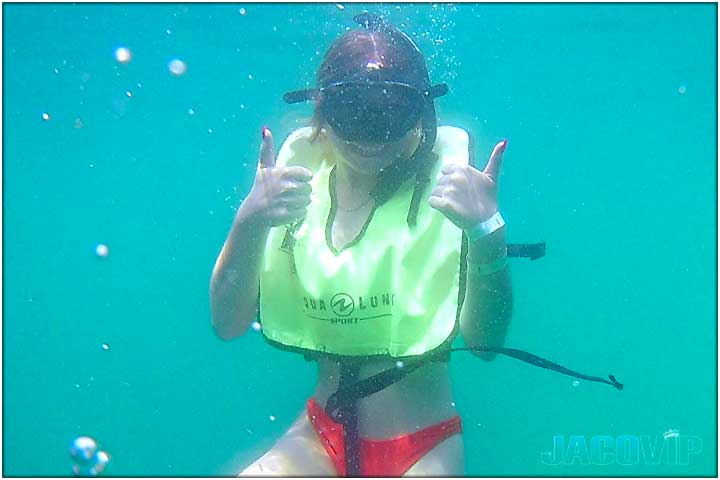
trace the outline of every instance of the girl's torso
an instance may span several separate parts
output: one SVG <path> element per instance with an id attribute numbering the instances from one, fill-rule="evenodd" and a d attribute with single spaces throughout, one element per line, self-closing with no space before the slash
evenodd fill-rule
<path id="1" fill-rule="evenodd" d="M 448 362 L 432 361 L 414 371 L 380 392 L 364 398 L 358 402 L 359 426 L 361 436 L 369 438 L 386 438 L 415 431 L 451 418 L 457 414 L 452 396 Z M 331 229 L 333 246 L 339 251 L 357 238 L 368 218 L 373 207 L 372 202 L 368 206 L 353 212 L 338 211 Z M 337 391 L 340 369 L 337 361 L 326 357 L 318 357 L 318 384 L 315 391 L 315 399 L 324 407 L 329 396 Z M 389 368 L 396 367 L 396 361 L 390 358 L 372 357 L 360 366 L 360 381 Z"/>
<path id="2" fill-rule="evenodd" d="M 358 401 L 358 423 L 361 436 L 367 438 L 388 438 L 401 434 L 413 432 L 456 416 L 457 412 L 452 396 L 448 362 L 432 361 L 412 372 L 387 388 Z M 325 405 L 329 396 L 337 391 L 340 369 L 336 361 L 322 357 L 317 360 L 318 364 L 318 383 L 315 390 L 314 397 L 321 405 Z M 384 358 L 374 358 L 361 365 L 359 375 L 361 380 L 387 369 L 395 367 L 395 360 Z"/>

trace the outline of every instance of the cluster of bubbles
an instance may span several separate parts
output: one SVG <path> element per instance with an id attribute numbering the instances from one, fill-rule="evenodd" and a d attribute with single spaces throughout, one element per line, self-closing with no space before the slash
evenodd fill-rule
<path id="1" fill-rule="evenodd" d="M 458 71 L 462 65 L 455 49 L 455 33 L 456 23 L 454 19 L 458 13 L 458 8 L 452 4 L 432 4 L 432 12 L 429 17 L 430 21 L 430 27 L 418 35 L 430 43 L 425 50 L 431 77 L 437 76 L 442 79 L 453 80 L 457 77 Z"/>
<path id="2" fill-rule="evenodd" d="M 98 449 L 97 442 L 92 438 L 88 436 L 81 436 L 74 439 L 70 448 L 70 455 L 73 462 L 73 466 L 72 471 L 75 476 L 99 476 L 105 469 L 110 460 L 110 455 L 106 452 Z"/>

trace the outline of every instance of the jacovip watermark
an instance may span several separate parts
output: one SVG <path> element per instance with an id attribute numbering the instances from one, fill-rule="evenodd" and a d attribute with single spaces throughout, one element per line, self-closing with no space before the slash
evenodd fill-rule
<path id="1" fill-rule="evenodd" d="M 587 436 L 583 435 L 554 435 L 552 449 L 541 453 L 541 463 L 548 465 L 608 465 L 612 464 L 627 465 L 689 465 L 702 450 L 702 442 L 699 436 L 681 434 L 678 430 L 671 429 L 659 435 L 620 435 L 616 436 L 604 435 Z"/>

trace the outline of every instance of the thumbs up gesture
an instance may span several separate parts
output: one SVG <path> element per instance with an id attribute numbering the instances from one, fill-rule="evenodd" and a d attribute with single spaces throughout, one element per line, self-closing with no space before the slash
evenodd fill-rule
<path id="1" fill-rule="evenodd" d="M 248 215 L 253 217 L 265 226 L 278 226 L 292 223 L 305 217 L 307 208 L 310 202 L 312 172 L 306 168 L 299 166 L 280 167 L 276 166 L 272 132 L 265 126 L 262 130 L 262 143 L 257 170 L 253 186 L 240 208 Z"/>
<path id="2" fill-rule="evenodd" d="M 433 190 L 429 199 L 430 206 L 441 212 L 458 227 L 467 231 L 471 229 L 479 223 L 489 219 L 498 209 L 498 180 L 503 154 L 507 145 L 507 139 L 496 145 L 485 168 L 481 171 L 469 165 L 459 164 L 447 164 L 442 169 L 442 176 Z"/>

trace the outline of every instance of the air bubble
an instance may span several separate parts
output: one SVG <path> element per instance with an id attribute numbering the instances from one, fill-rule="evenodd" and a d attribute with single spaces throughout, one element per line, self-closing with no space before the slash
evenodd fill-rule
<path id="1" fill-rule="evenodd" d="M 84 463 L 92 459 L 97 449 L 97 442 L 92 438 L 88 436 L 80 436 L 73 440 L 70 450 L 70 454 L 73 461 L 80 463 Z"/>
<path id="2" fill-rule="evenodd" d="M 120 47 L 115 50 L 114 56 L 115 55 L 115 60 L 122 64 L 126 64 L 130 62 L 132 58 L 132 53 L 128 48 L 124 47 Z"/>
<path id="3" fill-rule="evenodd" d="M 176 59 L 172 59 L 168 64 L 168 69 L 171 74 L 175 76 L 180 76 L 185 74 L 187 70 L 186 64 L 182 60 Z"/>
<path id="4" fill-rule="evenodd" d="M 109 253 L 109 249 L 107 245 L 103 244 L 98 244 L 97 246 L 96 244 L 95 252 L 97 256 L 103 258 L 107 257 Z"/>
<path id="5" fill-rule="evenodd" d="M 106 467 L 110 460 L 110 455 L 103 451 L 98 451 L 95 456 L 94 461 L 95 465 L 91 468 L 90 472 L 95 475 L 102 473 Z"/>
<path id="6" fill-rule="evenodd" d="M 104 451 L 97 451 L 97 444 L 91 437 L 79 437 L 75 439 L 71 448 L 71 457 L 75 463 L 72 468 L 74 476 L 97 476 L 103 472 L 110 460 L 109 454 Z"/>

